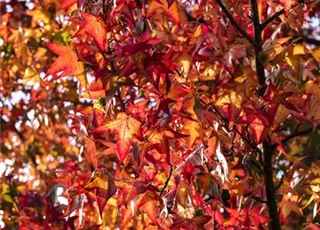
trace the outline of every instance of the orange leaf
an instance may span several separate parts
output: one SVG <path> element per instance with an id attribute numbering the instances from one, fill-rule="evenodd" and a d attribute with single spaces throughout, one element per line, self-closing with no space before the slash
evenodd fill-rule
<path id="1" fill-rule="evenodd" d="M 250 126 L 251 126 L 253 130 L 256 143 L 260 143 L 261 139 L 261 137 L 265 128 L 265 126 L 263 122 L 263 121 L 258 118 L 256 118 L 251 122 Z"/>
<path id="2" fill-rule="evenodd" d="M 92 190 L 94 192 L 95 196 L 99 209 L 100 214 L 102 217 L 103 210 L 108 200 L 116 193 L 116 189 L 115 184 L 111 177 L 105 175 L 99 171 L 98 170 L 92 181 L 85 185 L 85 189 L 89 190 L 90 191 Z"/>
<path id="3" fill-rule="evenodd" d="M 147 16 L 151 16 L 153 14 L 157 14 L 163 11 L 169 16 L 170 16 L 173 21 L 178 24 L 180 24 L 181 21 L 183 23 L 186 19 L 184 14 L 180 8 L 179 4 L 175 1 L 157 0 L 152 0 L 149 5 L 149 6 L 147 10 Z"/>
<path id="4" fill-rule="evenodd" d="M 51 51 L 59 56 L 54 62 L 51 66 L 49 70 L 47 71 L 46 76 L 57 74 L 61 72 L 63 72 L 59 75 L 59 79 L 60 78 L 67 76 L 76 76 L 80 82 L 82 86 L 86 86 L 87 83 L 86 78 L 84 74 L 84 67 L 83 63 L 78 61 L 78 59 L 77 55 L 73 49 L 72 47 L 59 44 L 55 44 L 47 43 L 47 46 Z"/>
<path id="5" fill-rule="evenodd" d="M 185 133 L 189 135 L 188 140 L 188 147 L 189 149 L 192 148 L 192 147 L 195 142 L 197 138 L 201 138 L 202 134 L 202 129 L 200 123 L 195 121 L 189 120 L 185 120 L 184 126 L 183 129 Z"/>
<path id="6" fill-rule="evenodd" d="M 141 210 L 148 215 L 148 216 L 152 221 L 155 224 L 157 224 L 158 211 L 157 206 L 157 197 L 155 193 L 149 190 L 150 191 L 146 191 L 146 193 L 141 198 L 141 202 L 139 205 Z"/>
<path id="7" fill-rule="evenodd" d="M 138 135 L 140 133 L 138 133 L 140 129 L 141 123 L 137 120 L 136 119 L 121 112 L 121 113 L 118 114 L 116 119 L 105 122 L 102 126 L 97 128 L 94 132 L 112 132 L 116 134 L 117 136 L 117 142 L 118 156 L 120 163 L 123 161 L 128 154 L 130 147 L 131 146 L 133 137 Z"/>
<path id="8" fill-rule="evenodd" d="M 288 12 L 293 6 L 297 4 L 298 1 L 296 0 L 280 0 L 280 3 L 283 5 L 285 12 Z"/>
<path id="9" fill-rule="evenodd" d="M 106 39 L 107 27 L 102 16 L 96 16 L 82 12 L 81 13 L 81 14 L 83 21 L 79 29 L 74 36 L 76 36 L 83 32 L 87 33 L 88 35 L 92 36 L 96 43 L 97 43 L 100 50 L 104 50 L 106 45 Z"/>
<path id="10" fill-rule="evenodd" d="M 89 138 L 85 136 L 83 136 L 85 144 L 85 148 L 86 148 L 85 152 L 85 156 L 88 161 L 91 162 L 94 168 L 97 169 L 98 165 L 97 156 L 96 146 L 94 141 Z"/>

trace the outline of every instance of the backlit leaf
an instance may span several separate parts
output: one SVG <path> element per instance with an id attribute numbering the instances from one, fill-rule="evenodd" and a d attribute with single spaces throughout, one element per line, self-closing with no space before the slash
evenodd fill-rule
<path id="1" fill-rule="evenodd" d="M 103 51 L 104 50 L 106 46 L 107 35 L 107 27 L 102 16 L 95 16 L 87 13 L 81 12 L 81 16 L 83 20 L 84 21 L 80 24 L 80 28 L 74 36 L 76 36 L 75 37 L 84 32 L 93 37 L 94 39 L 98 45 L 99 49 Z"/>
<path id="2" fill-rule="evenodd" d="M 46 43 L 47 47 L 54 53 L 58 55 L 59 55 L 49 69 L 46 74 L 46 76 L 57 74 L 59 74 L 59 78 L 61 78 L 67 76 L 75 76 L 80 81 L 81 85 L 86 86 L 87 82 L 85 74 L 84 67 L 83 63 L 78 61 L 78 59 L 77 55 L 71 46 L 66 46 L 59 44 Z"/>
<path id="3" fill-rule="evenodd" d="M 132 141 L 135 136 L 139 136 L 140 129 L 141 123 L 133 117 L 129 116 L 124 113 L 119 113 L 116 118 L 117 119 L 107 121 L 103 123 L 100 127 L 97 128 L 93 131 L 100 133 L 107 132 L 111 132 L 115 133 L 117 137 L 117 141 L 118 157 L 120 163 L 125 159 L 129 152 L 130 146 L 131 148 Z"/>

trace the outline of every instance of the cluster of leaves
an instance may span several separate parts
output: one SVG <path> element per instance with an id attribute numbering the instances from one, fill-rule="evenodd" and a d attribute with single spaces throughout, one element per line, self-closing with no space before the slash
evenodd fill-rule
<path id="1" fill-rule="evenodd" d="M 130 0 L 62 0 L 58 6 L 53 2 L 34 1 L 41 4 L 28 11 L 22 3 L 13 3 L 13 7 L 22 8 L 20 13 L 16 10 L 2 16 L 1 38 L 5 42 L 1 47 L 2 104 L 8 107 L 1 112 L 3 127 L 1 149 L 4 159 L 15 159 L 15 171 L 7 174 L 20 175 L 18 169 L 22 164 L 33 165 L 34 175 L 39 176 L 38 188 L 27 187 L 27 191 L 20 191 L 15 177 L 6 178 L 2 190 L 1 209 L 11 214 L 11 219 L 20 226 L 69 224 L 70 228 L 83 228 L 184 229 L 265 229 L 274 218 L 268 210 L 273 199 L 279 203 L 279 214 L 283 227 L 317 229 L 318 214 L 320 201 L 318 127 L 320 121 L 319 64 L 320 59 L 319 30 L 310 23 L 319 16 L 319 1 L 223 1 L 219 0 L 195 1 L 161 0 L 140 1 Z M 33 97 L 10 106 L 5 105 L 14 91 L 21 91 Z M 83 147 L 78 154 L 67 127 L 68 118 L 72 118 L 71 129 Z M 68 205 L 57 205 L 57 190 L 64 188 L 63 196 L 68 199 Z M 52 75 L 57 82 L 39 80 L 42 73 L 48 80 Z M 67 76 L 77 77 L 78 87 L 72 80 L 67 81 Z M 48 199 L 43 198 L 42 187 L 47 189 Z M 271 176 L 273 198 L 268 193 Z M 30 118 L 26 112 L 32 110 L 37 114 Z M 29 81 L 37 81 L 38 87 L 28 85 Z M 61 216 L 52 214 L 52 210 L 61 212 Z M 12 218 L 12 212 L 20 219 Z M 5 224 L 10 225 L 9 216 Z M 35 206 L 38 199 L 41 204 Z"/>
<path id="2" fill-rule="evenodd" d="M 52 185 L 56 169 L 71 170 L 76 176 L 81 170 L 81 166 L 75 164 L 78 159 L 79 150 L 76 144 L 76 140 L 68 125 L 69 115 L 79 103 L 76 82 L 67 80 L 57 82 L 41 80 L 52 62 L 53 56 L 43 42 L 47 39 L 57 42 L 70 42 L 71 37 L 66 31 L 72 31 L 72 26 L 64 24 L 63 20 L 57 18 L 55 3 L 51 2 L 36 1 L 32 2 L 16 1 L 5 2 L 1 0 L 0 51 L 0 72 L 1 80 L 0 84 L 1 130 L 0 177 L 0 228 L 11 229 L 61 229 L 65 226 L 73 226 L 72 221 L 61 218 L 63 214 L 61 208 L 55 207 L 54 201 L 47 196 Z"/>

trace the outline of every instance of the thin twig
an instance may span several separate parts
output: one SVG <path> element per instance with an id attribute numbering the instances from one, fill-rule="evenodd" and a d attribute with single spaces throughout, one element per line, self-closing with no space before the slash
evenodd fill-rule
<path id="1" fill-rule="evenodd" d="M 285 137 L 281 142 L 281 144 L 285 144 L 286 143 L 292 139 L 296 137 L 308 134 L 312 132 L 313 130 L 313 128 L 308 128 L 308 129 L 300 131 L 298 131 L 292 134 Z M 272 149 L 274 149 L 280 144 L 273 144 L 272 147 Z"/>
<path id="2" fill-rule="evenodd" d="M 21 140 L 23 143 L 25 140 L 25 139 L 22 133 L 18 130 L 14 124 L 12 125 L 13 129 L 14 130 Z"/>
<path id="3" fill-rule="evenodd" d="M 262 158 L 262 151 L 257 147 L 255 143 L 253 143 L 247 138 L 234 126 L 233 130 L 241 136 L 241 138 L 247 142 L 251 148 L 257 151 L 259 155 L 260 161 Z"/>
<path id="4" fill-rule="evenodd" d="M 210 110 L 208 111 L 212 111 L 217 114 L 217 115 L 222 123 L 223 126 L 228 127 L 228 123 L 229 123 L 222 115 L 218 109 L 213 105 L 211 105 L 207 104 L 204 100 L 200 98 L 200 102 L 206 106 L 208 106 L 206 107 Z"/>
<path id="5" fill-rule="evenodd" d="M 251 191 L 249 192 L 244 194 L 244 197 L 250 197 L 255 200 L 261 203 L 267 203 L 267 201 L 263 200 L 259 197 L 258 196 L 250 195 L 254 192 Z"/>
<path id="6" fill-rule="evenodd" d="M 284 175 L 283 175 L 280 180 L 279 184 L 276 186 L 274 190 L 276 191 L 277 190 L 280 188 L 284 181 Z"/>
<path id="7" fill-rule="evenodd" d="M 216 113 L 221 121 L 223 126 L 227 128 L 229 130 L 228 128 L 229 124 L 228 120 L 223 117 L 222 115 L 214 105 L 210 105 L 206 103 L 206 102 L 201 99 L 200 98 L 200 102 L 207 106 L 209 110 L 210 110 Z M 258 152 L 261 162 L 263 162 L 262 159 L 262 155 L 263 155 L 261 150 L 253 143 L 247 138 L 234 126 L 231 131 L 233 130 L 234 131 L 239 134 L 242 139 L 248 143 L 250 147 Z"/>
<path id="8" fill-rule="evenodd" d="M 253 199 L 261 203 L 267 203 L 267 201 L 263 200 L 260 198 L 256 196 L 252 196 L 252 200 Z"/>
<path id="9" fill-rule="evenodd" d="M 284 13 L 284 9 L 281 10 L 275 13 L 264 21 L 265 22 L 261 23 L 260 29 L 262 30 L 269 24 L 277 18 Z"/>
<path id="10" fill-rule="evenodd" d="M 241 27 L 235 20 L 231 14 L 221 1 L 222 0 L 216 0 L 217 3 L 220 7 L 224 13 L 230 21 L 233 26 L 237 28 L 236 29 L 251 43 L 255 48 L 255 43 L 252 38 L 252 37 L 249 36 Z"/>
<path id="11" fill-rule="evenodd" d="M 168 178 L 167 179 L 162 189 L 161 188 L 160 196 L 160 198 L 167 187 L 171 178 L 173 170 L 172 165 L 170 165 Z"/>
<path id="12" fill-rule="evenodd" d="M 296 132 L 286 137 L 282 140 L 282 144 L 286 143 L 287 142 L 293 138 L 299 136 L 305 135 L 310 133 L 310 131 L 311 133 L 313 129 L 312 128 L 308 128 L 308 129 Z"/>
<path id="13" fill-rule="evenodd" d="M 315 39 L 306 37 L 307 36 L 303 36 L 299 38 L 298 42 L 301 41 L 306 43 L 309 44 L 317 46 L 320 46 L 320 41 Z"/>

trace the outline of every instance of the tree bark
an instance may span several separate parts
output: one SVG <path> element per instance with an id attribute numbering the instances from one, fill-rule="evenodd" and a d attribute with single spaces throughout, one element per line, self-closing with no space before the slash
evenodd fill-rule
<path id="1" fill-rule="evenodd" d="M 264 176 L 265 188 L 267 199 L 267 205 L 269 213 L 269 217 L 272 219 L 269 227 L 274 230 L 280 230 L 281 228 L 280 222 L 278 214 L 278 210 L 275 191 L 275 188 L 273 180 L 273 167 L 272 163 L 273 149 L 272 145 L 266 140 L 263 143 L 263 162 L 262 162 L 264 170 Z M 252 18 L 254 29 L 254 41 L 256 49 L 255 54 L 256 72 L 258 81 L 260 85 L 259 94 L 261 96 L 263 96 L 268 85 L 266 79 L 264 66 L 259 56 L 260 52 L 263 52 L 262 45 L 263 45 L 262 36 L 262 30 L 263 28 L 260 22 L 258 8 L 256 0 L 251 0 Z"/>
<path id="2" fill-rule="evenodd" d="M 267 205 L 269 213 L 269 215 L 272 220 L 270 225 L 271 229 L 276 230 L 280 230 L 281 228 L 278 213 L 278 211 L 276 199 L 275 188 L 273 180 L 273 167 L 272 163 L 273 149 L 271 145 L 265 141 L 263 143 L 263 150 L 264 160 L 263 164 L 264 174 L 265 189 L 267 198 Z"/>

